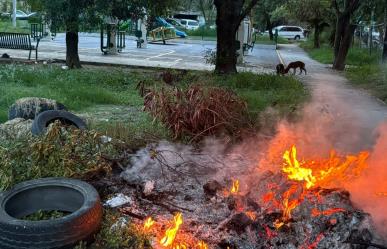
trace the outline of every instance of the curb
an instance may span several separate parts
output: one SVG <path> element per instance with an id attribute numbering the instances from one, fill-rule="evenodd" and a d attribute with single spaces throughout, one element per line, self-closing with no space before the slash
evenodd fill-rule
<path id="1" fill-rule="evenodd" d="M 285 63 L 282 56 L 281 55 L 278 49 L 276 49 L 276 52 L 278 57 L 281 64 L 285 65 Z"/>

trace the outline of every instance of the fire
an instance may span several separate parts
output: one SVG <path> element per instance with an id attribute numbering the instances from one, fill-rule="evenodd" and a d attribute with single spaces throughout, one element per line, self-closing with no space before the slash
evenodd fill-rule
<path id="1" fill-rule="evenodd" d="M 231 193 L 235 194 L 239 192 L 239 180 L 234 180 L 233 183 L 233 185 L 230 191 Z"/>
<path id="2" fill-rule="evenodd" d="M 153 217 L 149 217 L 149 219 L 148 217 L 144 223 L 144 229 L 147 230 L 148 230 L 154 225 L 155 221 L 151 218 Z"/>
<path id="3" fill-rule="evenodd" d="M 173 227 L 168 228 L 166 232 L 165 231 L 165 235 L 160 241 L 161 245 L 166 246 L 164 247 L 170 246 L 172 245 L 175 239 L 177 233 L 179 229 L 180 225 L 184 224 L 183 223 L 182 213 L 177 213 L 174 217 L 174 223 Z"/>
<path id="4" fill-rule="evenodd" d="M 300 163 L 297 159 L 297 150 L 295 146 L 292 146 L 292 148 L 284 153 L 283 158 L 285 160 L 285 164 L 282 170 L 286 173 L 288 174 L 288 178 L 292 180 L 300 181 L 304 181 L 306 182 L 306 186 L 308 189 L 315 185 L 316 181 L 316 178 L 314 177 L 312 173 L 312 169 L 302 167 Z"/>
<path id="5" fill-rule="evenodd" d="M 304 182 L 307 189 L 314 187 L 325 185 L 328 185 L 333 182 L 341 180 L 343 181 L 348 180 L 352 177 L 358 177 L 363 170 L 367 167 L 366 161 L 369 156 L 369 152 L 361 152 L 357 155 L 349 155 L 344 158 L 338 156 L 336 152 L 332 150 L 328 159 L 322 159 L 317 161 L 299 161 L 297 158 L 297 151 L 296 146 L 292 146 L 291 149 L 286 151 L 283 156 L 284 164 L 282 171 L 287 174 L 288 179 L 296 181 Z"/>
<path id="6" fill-rule="evenodd" d="M 208 246 L 205 242 L 201 241 L 198 243 L 198 249 L 208 249 Z"/>
<path id="7" fill-rule="evenodd" d="M 320 211 L 317 209 L 313 209 L 312 212 L 312 216 L 315 217 L 323 215 L 325 216 L 329 216 L 335 213 L 344 212 L 347 210 L 340 208 L 333 208 L 331 209 Z"/>
<path id="8" fill-rule="evenodd" d="M 303 183 L 302 189 L 298 184 L 294 184 L 286 191 L 282 195 L 280 202 L 280 207 L 283 211 L 282 217 L 274 222 L 274 226 L 278 229 L 285 225 L 292 217 L 292 212 L 303 200 L 308 190 L 315 187 L 328 187 L 337 181 L 348 181 L 354 177 L 358 177 L 367 166 L 366 161 L 369 156 L 369 152 L 361 152 L 357 155 L 349 155 L 345 157 L 340 157 L 336 152 L 332 150 L 328 159 L 310 160 L 311 161 L 299 160 L 297 157 L 297 151 L 296 146 L 293 145 L 290 149 L 285 151 L 283 155 L 284 162 L 282 170 L 286 175 L 289 180 Z M 345 212 L 345 210 L 340 208 L 334 208 L 328 210 L 320 211 L 316 209 L 313 209 L 311 215 L 315 217 L 317 216 L 324 215 L 328 216 L 338 212 Z M 270 187 L 270 192 L 263 196 L 263 200 L 265 203 L 270 202 L 276 204 L 275 195 Z M 387 193 L 378 193 L 377 196 L 387 196 Z M 320 197 L 318 191 L 315 195 L 319 200 Z"/>
<path id="9" fill-rule="evenodd" d="M 188 247 L 184 244 L 177 244 L 179 245 L 175 245 L 172 249 L 187 249 Z"/>
<path id="10" fill-rule="evenodd" d="M 256 213 L 252 211 L 246 211 L 245 213 L 251 220 L 255 221 L 257 217 Z"/>

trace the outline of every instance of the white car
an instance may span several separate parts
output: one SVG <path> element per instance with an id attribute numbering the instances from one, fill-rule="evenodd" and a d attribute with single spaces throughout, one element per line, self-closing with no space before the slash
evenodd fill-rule
<path id="1" fill-rule="evenodd" d="M 16 10 L 16 19 L 21 20 L 27 20 L 31 17 L 36 15 L 38 13 L 34 12 L 27 14 L 24 12 L 20 10 Z M 13 17 L 13 13 L 2 13 L 1 16 L 6 17 L 11 17 L 11 18 Z"/>
<path id="2" fill-rule="evenodd" d="M 289 39 L 299 40 L 301 39 L 305 39 L 305 33 L 303 28 L 296 26 L 278 26 L 273 29 L 273 34 L 275 34 L 275 31 L 277 28 L 278 32 L 278 36 Z"/>
<path id="3" fill-rule="evenodd" d="M 194 20 L 188 19 L 180 19 L 180 22 L 182 26 L 188 30 L 197 30 L 199 27 L 199 22 Z"/>

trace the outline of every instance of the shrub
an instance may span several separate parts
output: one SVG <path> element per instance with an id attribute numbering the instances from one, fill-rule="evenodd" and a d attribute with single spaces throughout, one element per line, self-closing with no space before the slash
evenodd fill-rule
<path id="1" fill-rule="evenodd" d="M 90 179 L 97 174 L 101 174 L 105 175 L 111 171 L 110 162 L 104 157 L 105 153 L 110 155 L 115 154 L 112 144 L 103 144 L 101 138 L 96 132 L 90 131 L 82 131 L 75 129 L 66 130 L 58 124 L 54 124 L 45 136 L 29 138 L 23 141 L 2 142 L 0 145 L 0 190 L 4 190 L 20 182 L 28 180 L 46 177 L 72 177 L 84 179 Z"/>
<path id="2" fill-rule="evenodd" d="M 159 90 L 149 90 L 145 97 L 145 110 L 166 125 L 173 133 L 175 138 L 181 138 L 185 136 L 193 137 L 195 139 L 210 135 L 231 134 L 236 137 L 242 127 L 247 127 L 247 105 L 232 91 L 227 89 L 216 87 L 205 87 L 198 85 L 193 85 L 185 89 L 172 88 L 167 89 L 163 88 Z"/>

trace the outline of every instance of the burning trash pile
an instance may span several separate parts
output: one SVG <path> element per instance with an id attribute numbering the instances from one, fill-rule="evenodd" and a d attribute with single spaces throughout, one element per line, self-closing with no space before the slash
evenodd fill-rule
<path id="1" fill-rule="evenodd" d="M 303 249 L 326 248 L 386 248 L 381 236 L 376 229 L 371 216 L 352 202 L 350 193 L 339 186 L 344 182 L 350 182 L 362 176 L 363 171 L 367 170 L 370 153 L 362 152 L 356 155 L 342 156 L 333 151 L 324 158 L 303 159 L 298 155 L 296 146 L 292 146 L 277 157 L 279 163 L 268 168 L 261 158 L 244 155 L 240 151 L 232 152 L 221 146 L 212 144 L 201 150 L 208 153 L 201 153 L 187 146 L 177 145 L 166 142 L 161 142 L 138 152 L 132 161 L 131 166 L 121 174 L 126 183 L 121 192 L 130 197 L 130 202 L 118 208 L 121 212 L 133 218 L 133 222 L 152 238 L 152 247 L 158 249 L 209 249 L 298 248 Z M 385 192 L 377 192 L 374 198 L 386 198 Z"/>

